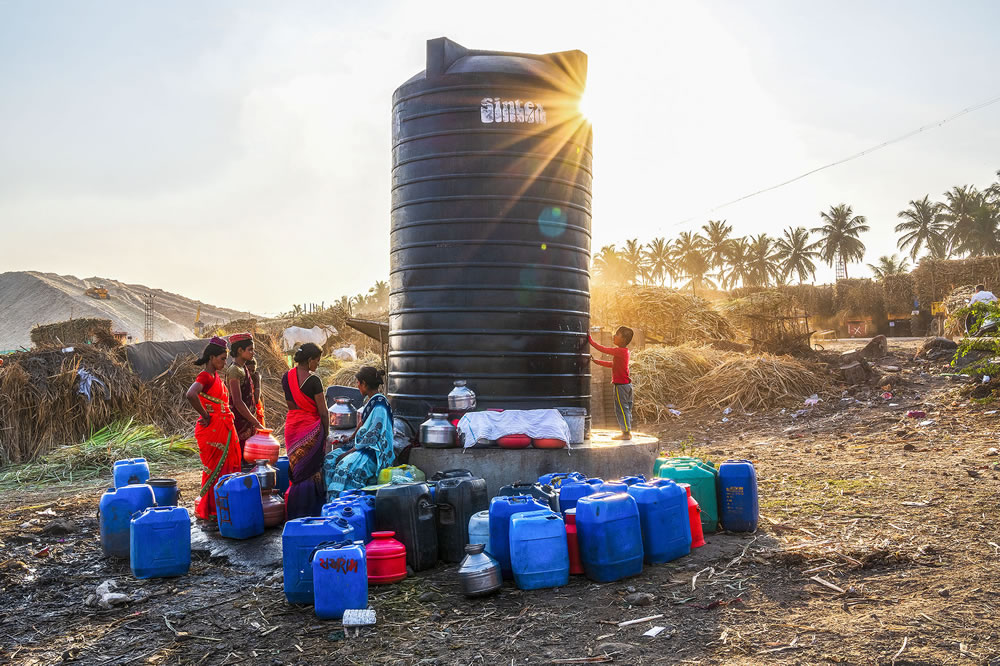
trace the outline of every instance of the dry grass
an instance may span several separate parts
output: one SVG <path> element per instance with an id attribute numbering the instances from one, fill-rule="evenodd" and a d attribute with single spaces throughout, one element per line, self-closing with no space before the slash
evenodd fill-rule
<path id="1" fill-rule="evenodd" d="M 770 290 L 750 294 L 727 303 L 724 307 L 724 312 L 731 321 L 745 333 L 752 344 L 754 350 L 776 353 L 808 352 L 810 332 L 806 318 L 806 313 L 792 296 L 786 292 L 778 290 Z"/>
<path id="2" fill-rule="evenodd" d="M 701 406 L 730 407 L 748 411 L 773 407 L 788 399 L 799 399 L 829 388 L 829 381 L 819 369 L 792 358 L 764 354 L 755 356 L 730 355 L 694 383 L 688 395 L 689 404 Z"/>
<path id="3" fill-rule="evenodd" d="M 385 371 L 381 358 L 378 354 L 370 353 L 364 353 L 360 355 L 356 361 L 341 362 L 339 369 L 334 372 L 330 378 L 329 383 L 334 385 L 349 386 L 354 386 L 356 382 L 355 374 L 364 366 L 372 366 L 380 370 Z"/>
<path id="4" fill-rule="evenodd" d="M 151 409 L 150 398 L 138 376 L 133 373 L 120 353 L 84 344 L 65 354 L 59 347 L 7 355 L 0 370 L 0 463 L 29 461 L 61 444 L 78 442 L 91 433 L 124 416 L 149 416 Z M 86 370 L 106 385 L 107 393 L 95 386 L 90 401 L 77 392 L 78 370 Z"/>
<path id="5" fill-rule="evenodd" d="M 0 464 L 30 461 L 60 445 L 77 443 L 113 422 L 133 419 L 138 423 L 155 425 L 167 433 L 191 435 L 196 415 L 183 395 L 202 368 L 193 364 L 195 355 L 178 356 L 165 371 L 149 382 L 143 382 L 127 363 L 121 351 L 83 345 L 66 354 L 59 347 L 7 355 L 0 369 Z M 256 338 L 258 368 L 262 376 L 262 397 L 267 425 L 280 432 L 287 410 L 280 379 L 289 366 L 274 337 L 264 334 Z M 90 401 L 78 393 L 78 370 L 86 370 L 106 385 L 107 392 L 95 386 Z"/>
<path id="6" fill-rule="evenodd" d="M 637 330 L 643 330 L 648 336 L 669 344 L 678 344 L 716 339 L 731 340 L 737 336 L 737 332 L 726 317 L 709 302 L 701 298 L 664 287 L 633 286 L 617 287 L 597 286 L 592 292 L 592 323 L 607 326 L 625 325 Z"/>
<path id="7" fill-rule="evenodd" d="M 94 318 L 79 318 L 50 324 L 34 326 L 29 334 L 33 344 L 37 347 L 60 346 L 78 344 L 95 344 L 107 347 L 116 347 L 121 345 L 112 334 L 112 323 L 110 319 Z"/>
<path id="8" fill-rule="evenodd" d="M 686 398 L 694 383 L 706 374 L 721 361 L 726 353 L 708 348 L 683 346 L 679 347 L 653 346 L 635 352 L 630 358 L 630 374 L 634 389 L 634 414 L 640 422 L 662 422 L 670 418 L 668 405 L 687 405 Z"/>

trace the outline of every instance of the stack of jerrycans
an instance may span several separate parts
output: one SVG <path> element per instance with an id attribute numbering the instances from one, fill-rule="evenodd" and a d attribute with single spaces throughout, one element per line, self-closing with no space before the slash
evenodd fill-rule
<path id="1" fill-rule="evenodd" d="M 485 479 L 474 477 L 471 471 L 462 469 L 454 469 L 436 473 L 431 480 L 436 482 L 435 500 L 437 512 L 437 526 L 439 558 L 445 562 L 454 563 L 461 562 L 465 555 L 465 547 L 469 542 L 469 528 L 470 520 L 476 513 L 489 509 L 489 501 Z"/>

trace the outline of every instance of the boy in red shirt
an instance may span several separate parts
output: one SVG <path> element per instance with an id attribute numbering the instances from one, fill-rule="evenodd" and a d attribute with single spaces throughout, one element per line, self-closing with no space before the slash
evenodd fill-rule
<path id="1" fill-rule="evenodd" d="M 629 372 L 629 351 L 627 347 L 633 338 L 633 332 L 629 327 L 621 326 L 616 331 L 612 340 L 615 347 L 605 347 L 595 342 L 588 333 L 588 342 L 599 351 L 612 356 L 612 361 L 592 359 L 596 364 L 611 368 L 614 394 L 615 413 L 622 432 L 621 436 L 614 436 L 615 440 L 631 440 L 631 415 L 633 400 L 633 395 Z"/>

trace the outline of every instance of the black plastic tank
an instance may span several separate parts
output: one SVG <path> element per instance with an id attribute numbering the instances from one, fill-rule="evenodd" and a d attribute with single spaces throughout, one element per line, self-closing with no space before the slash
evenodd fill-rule
<path id="1" fill-rule="evenodd" d="M 390 263 L 390 343 L 388 391 L 395 413 L 413 422 L 424 419 L 431 409 L 446 407 L 446 397 L 456 379 L 465 379 L 476 393 L 479 408 L 539 408 L 568 406 L 590 408 L 589 354 L 586 337 L 589 328 L 592 158 L 592 129 L 578 109 L 586 78 L 587 56 L 579 50 L 541 55 L 469 50 L 442 37 L 427 43 L 427 69 L 400 86 L 393 96 L 393 152 Z"/>

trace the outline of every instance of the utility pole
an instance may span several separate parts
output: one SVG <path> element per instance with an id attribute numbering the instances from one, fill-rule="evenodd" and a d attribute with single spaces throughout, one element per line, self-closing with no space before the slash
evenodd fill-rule
<path id="1" fill-rule="evenodd" d="M 839 281 L 847 278 L 847 274 L 846 261 L 842 255 L 838 252 L 835 257 L 836 275 L 836 280 Z"/>
<path id="2" fill-rule="evenodd" d="M 144 333 L 144 340 L 148 342 L 153 340 L 154 334 L 154 302 L 155 296 L 151 293 L 145 294 L 143 299 L 145 320 Z"/>

